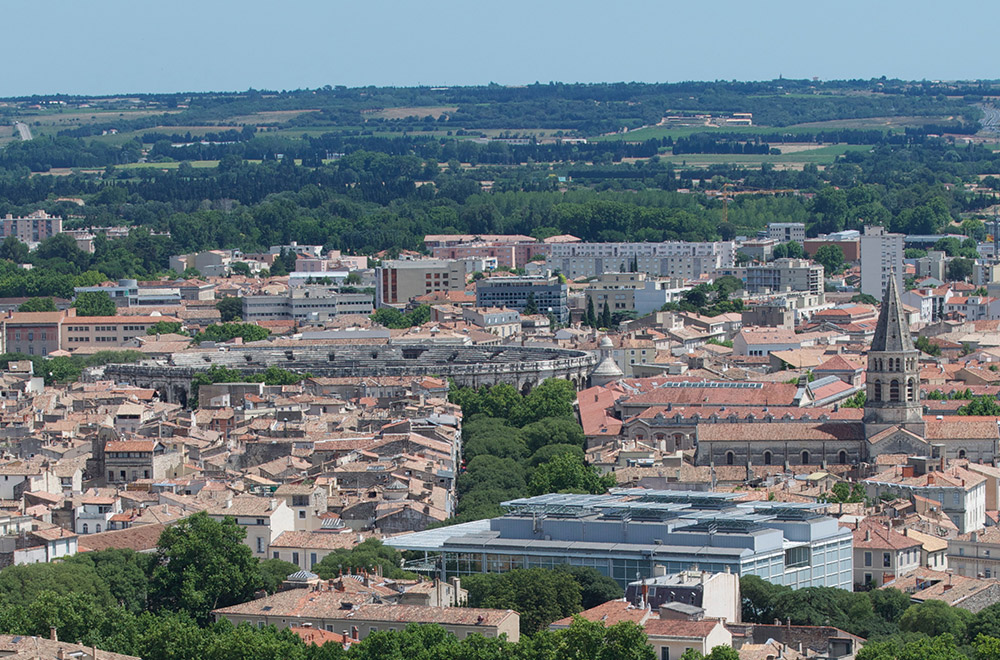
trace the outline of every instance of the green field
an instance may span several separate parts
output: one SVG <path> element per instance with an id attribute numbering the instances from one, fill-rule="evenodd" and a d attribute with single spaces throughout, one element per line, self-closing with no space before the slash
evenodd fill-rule
<path id="1" fill-rule="evenodd" d="M 131 163 L 114 166 L 118 169 L 140 169 L 144 168 L 165 169 L 176 169 L 180 167 L 181 162 L 149 162 L 145 163 Z M 219 160 L 199 160 L 195 161 L 185 161 L 195 168 L 212 168 L 218 166 Z"/>
<path id="2" fill-rule="evenodd" d="M 667 153 L 660 155 L 661 160 L 677 165 L 691 168 L 723 164 L 733 164 L 758 166 L 764 163 L 789 166 L 801 166 L 806 164 L 827 165 L 832 164 L 836 158 L 848 152 L 867 151 L 871 149 L 872 145 L 851 145 L 839 144 L 802 151 L 778 155 L 749 155 L 709 154 L 691 154 L 675 155 Z"/>

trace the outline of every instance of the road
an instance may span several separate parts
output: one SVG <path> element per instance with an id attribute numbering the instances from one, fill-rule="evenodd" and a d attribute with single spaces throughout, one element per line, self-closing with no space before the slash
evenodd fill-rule
<path id="1" fill-rule="evenodd" d="M 32 139 L 32 134 L 30 128 L 27 123 L 15 121 L 14 125 L 19 134 L 21 141 L 28 141 Z"/>
<path id="2" fill-rule="evenodd" d="M 990 104 L 980 104 L 979 107 L 983 112 L 983 116 L 980 121 L 981 123 L 981 132 L 985 133 L 1000 134 L 1000 109 Z"/>

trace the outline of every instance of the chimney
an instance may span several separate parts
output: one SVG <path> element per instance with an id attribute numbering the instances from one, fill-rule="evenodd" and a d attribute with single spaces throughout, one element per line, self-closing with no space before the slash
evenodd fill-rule
<path id="1" fill-rule="evenodd" d="M 866 530 L 865 533 L 865 541 L 871 541 L 871 532 L 870 530 Z"/>
<path id="2" fill-rule="evenodd" d="M 57 630 L 55 626 L 51 626 L 50 629 L 50 634 L 49 639 L 52 641 L 58 641 Z"/>
<path id="3" fill-rule="evenodd" d="M 359 641 L 359 630 L 358 626 L 351 626 L 351 639 L 354 641 Z"/>

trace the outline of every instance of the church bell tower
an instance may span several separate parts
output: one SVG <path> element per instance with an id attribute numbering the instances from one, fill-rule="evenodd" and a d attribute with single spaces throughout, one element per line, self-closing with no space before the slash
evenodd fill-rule
<path id="1" fill-rule="evenodd" d="M 868 358 L 866 377 L 866 401 L 864 409 L 865 436 L 870 437 L 890 427 L 899 426 L 919 436 L 924 436 L 923 408 L 919 394 L 919 351 L 914 346 L 904 314 L 895 276 L 889 276 Z"/>

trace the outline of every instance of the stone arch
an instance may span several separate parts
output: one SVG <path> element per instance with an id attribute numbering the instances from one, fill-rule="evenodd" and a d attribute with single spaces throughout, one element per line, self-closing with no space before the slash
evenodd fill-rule
<path id="1" fill-rule="evenodd" d="M 967 453 L 965 449 L 960 449 L 958 453 L 958 458 L 960 459 L 964 459 L 967 457 Z"/>
<path id="2" fill-rule="evenodd" d="M 532 388 L 532 382 L 529 380 L 525 380 L 520 389 L 523 396 L 527 396 L 530 392 Z"/>
<path id="3" fill-rule="evenodd" d="M 174 394 L 173 402 L 179 404 L 183 407 L 187 407 L 188 401 L 188 392 L 184 387 L 179 385 L 175 385 L 173 389 L 173 396 Z"/>

